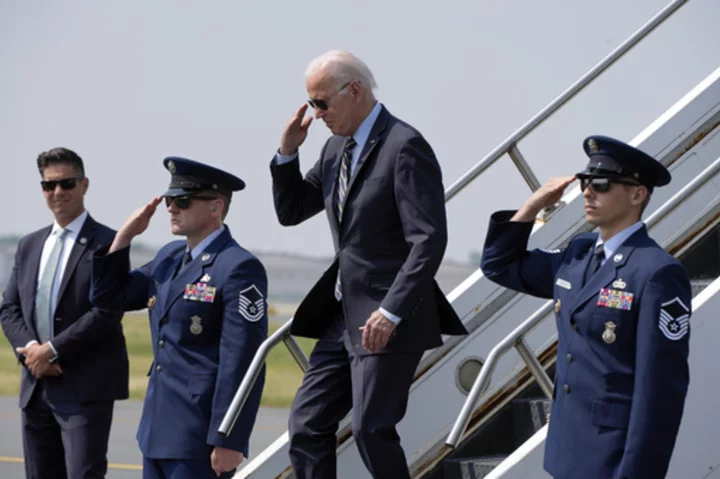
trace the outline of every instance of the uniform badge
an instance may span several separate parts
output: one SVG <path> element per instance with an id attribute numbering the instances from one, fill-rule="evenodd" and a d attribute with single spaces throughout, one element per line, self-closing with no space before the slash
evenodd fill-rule
<path id="1" fill-rule="evenodd" d="M 255 285 L 251 285 L 251 286 L 239 292 L 239 300 L 238 311 L 245 319 L 251 322 L 257 321 L 265 314 L 265 303 L 263 295 Z"/>
<path id="2" fill-rule="evenodd" d="M 201 260 L 204 262 L 209 260 L 211 256 L 211 255 L 206 253 L 202 255 Z"/>
<path id="3" fill-rule="evenodd" d="M 172 174 L 175 174 L 176 170 L 176 167 L 174 161 L 173 162 L 172 160 L 168 162 L 167 167 L 168 171 Z"/>
<path id="4" fill-rule="evenodd" d="M 203 319 L 196 315 L 190 318 L 190 319 L 192 323 L 189 328 L 190 332 L 194 335 L 199 335 L 203 332 L 203 328 L 201 323 Z"/>
<path id="5" fill-rule="evenodd" d="M 602 288 L 600 291 L 597 303 L 598 306 L 625 310 L 629 310 L 632 308 L 632 304 L 634 297 L 633 293 L 620 290 Z"/>
<path id="6" fill-rule="evenodd" d="M 560 249 L 540 249 L 540 251 L 549 254 L 558 254 L 562 252 L 562 250 Z"/>
<path id="7" fill-rule="evenodd" d="M 558 314 L 560 313 L 561 309 L 561 301 L 562 300 L 558 299 L 557 300 L 555 303 L 555 313 Z"/>
<path id="8" fill-rule="evenodd" d="M 607 344 L 611 344 L 615 342 L 616 338 L 615 329 L 616 329 L 616 325 L 613 321 L 605 322 L 605 329 L 602 335 L 602 340 Z"/>
<path id="9" fill-rule="evenodd" d="M 154 307 L 156 303 L 156 296 L 154 295 L 148 299 L 147 306 L 148 310 L 152 310 Z"/>
<path id="10" fill-rule="evenodd" d="M 689 329 L 690 310 L 677 296 L 671 300 L 662 304 L 659 315 L 659 328 L 665 337 L 671 340 L 676 341 L 682 338 L 688 333 Z"/>
<path id="11" fill-rule="evenodd" d="M 616 254 L 613 259 L 613 260 L 615 263 L 619 263 L 623 258 L 624 257 L 623 254 Z"/>
<path id="12" fill-rule="evenodd" d="M 619 278 L 612 283 L 613 288 L 621 289 L 625 289 L 627 285 L 625 281 L 620 278 Z"/>
<path id="13" fill-rule="evenodd" d="M 595 153 L 599 152 L 599 148 L 597 143 L 595 139 L 592 138 L 588 140 L 588 149 L 591 153 Z"/>
<path id="14" fill-rule="evenodd" d="M 210 281 L 211 277 L 209 274 L 205 274 L 200 278 L 200 282 L 202 282 L 206 283 Z"/>
<path id="15" fill-rule="evenodd" d="M 555 283 L 556 285 L 568 290 L 571 290 L 572 287 L 570 282 L 561 278 L 558 278 Z"/>
<path id="16" fill-rule="evenodd" d="M 199 282 L 195 284 L 187 284 L 183 298 L 187 300 L 203 302 L 213 303 L 216 295 L 216 287 L 209 286 L 207 283 Z"/>

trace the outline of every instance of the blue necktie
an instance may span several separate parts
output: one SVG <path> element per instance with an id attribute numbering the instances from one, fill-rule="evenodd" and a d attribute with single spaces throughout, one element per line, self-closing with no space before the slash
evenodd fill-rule
<path id="1" fill-rule="evenodd" d="M 591 258 L 584 276 L 584 283 L 582 284 L 587 284 L 592 276 L 595 274 L 601 265 L 605 255 L 604 248 L 603 244 L 600 244 L 595 247 L 593 254 Z"/>
<path id="2" fill-rule="evenodd" d="M 342 223 L 344 203 L 347 192 L 350 176 L 350 170 L 352 158 L 352 151 L 357 144 L 352 137 L 347 140 L 344 148 L 341 161 L 341 165 L 338 182 L 336 202 L 336 210 L 339 223 Z M 339 302 L 342 298 L 341 285 L 340 270 L 338 269 L 334 293 L 336 298 Z"/>

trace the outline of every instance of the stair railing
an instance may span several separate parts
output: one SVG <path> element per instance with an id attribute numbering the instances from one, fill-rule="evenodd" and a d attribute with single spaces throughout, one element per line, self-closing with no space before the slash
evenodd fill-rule
<path id="1" fill-rule="evenodd" d="M 689 0 L 673 0 L 669 4 L 626 40 L 521 127 L 476 164 L 445 191 L 446 203 L 467 186 L 505 154 L 507 153 L 532 191 L 537 190 L 540 186 L 536 176 L 518 148 L 518 143 L 587 86 Z M 308 359 L 290 333 L 291 318 L 260 346 L 218 429 L 219 434 L 229 435 L 271 350 L 282 341 L 289 350 L 303 371 L 307 369 Z M 541 214 L 541 220 L 547 220 L 560 205 L 559 204 L 545 210 Z"/>

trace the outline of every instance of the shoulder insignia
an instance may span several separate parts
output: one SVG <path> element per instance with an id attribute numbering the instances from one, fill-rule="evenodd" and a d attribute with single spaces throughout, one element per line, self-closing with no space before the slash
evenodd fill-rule
<path id="1" fill-rule="evenodd" d="M 239 299 L 238 312 L 247 320 L 253 322 L 258 321 L 265 313 L 265 299 L 257 287 L 254 284 L 249 287 L 239 292 Z"/>
<path id="2" fill-rule="evenodd" d="M 658 326 L 664 336 L 671 340 L 676 341 L 682 338 L 688 333 L 689 329 L 690 310 L 677 296 L 671 300 L 662 304 L 659 315 L 659 322 Z"/>

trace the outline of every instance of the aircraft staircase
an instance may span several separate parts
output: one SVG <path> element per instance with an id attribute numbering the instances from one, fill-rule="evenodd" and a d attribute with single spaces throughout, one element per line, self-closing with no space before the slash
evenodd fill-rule
<path id="1" fill-rule="evenodd" d="M 438 479 L 515 478 L 531 479 L 549 477 L 542 469 L 542 452 L 553 385 L 550 378 L 556 358 L 556 333 L 549 302 L 504 289 L 489 281 L 477 270 L 447 296 L 470 333 L 464 337 L 447 337 L 443 346 L 425 354 L 418 368 L 412 388 L 407 412 L 398 429 L 413 477 Z M 714 178 L 720 167 L 720 67 L 630 142 L 665 164 L 673 175 L 673 183 L 654 192 L 646 221 L 651 234 L 664 248 L 682 260 L 692 274 L 694 288 L 700 293 L 694 298 L 691 337 L 691 383 L 687 406 L 671 469 L 681 471 L 668 477 L 689 478 L 710 477 L 699 474 L 689 475 L 686 471 L 713 471 L 720 462 L 720 453 L 714 445 L 720 444 L 720 418 L 715 422 L 698 415 L 718 402 L 720 393 L 710 379 L 699 384 L 695 374 L 713 374 L 712 364 L 695 348 L 707 343 L 705 356 L 716 347 L 715 322 L 710 321 L 720 283 L 712 280 L 719 274 L 720 183 Z M 446 191 L 446 201 L 451 199 L 499 159 L 509 156 L 532 191 L 541 186 L 519 149 L 520 142 L 687 1 L 673 1 L 629 38 L 466 173 Z M 576 185 L 553 207 L 543 212 L 538 218 L 528 247 L 560 248 L 575 234 L 592 229 L 584 220 L 581 193 Z M 304 371 L 308 360 L 289 332 L 291 319 L 262 344 L 219 430 L 229 433 L 270 350 L 283 342 Z M 293 477 L 288 458 L 288 432 L 238 470 L 236 478 L 268 479 Z M 337 455 L 339 478 L 346 479 L 369 477 L 352 438 L 349 417 L 339 427 Z M 693 446 L 696 436 L 708 441 L 702 451 L 702 460 Z"/>

